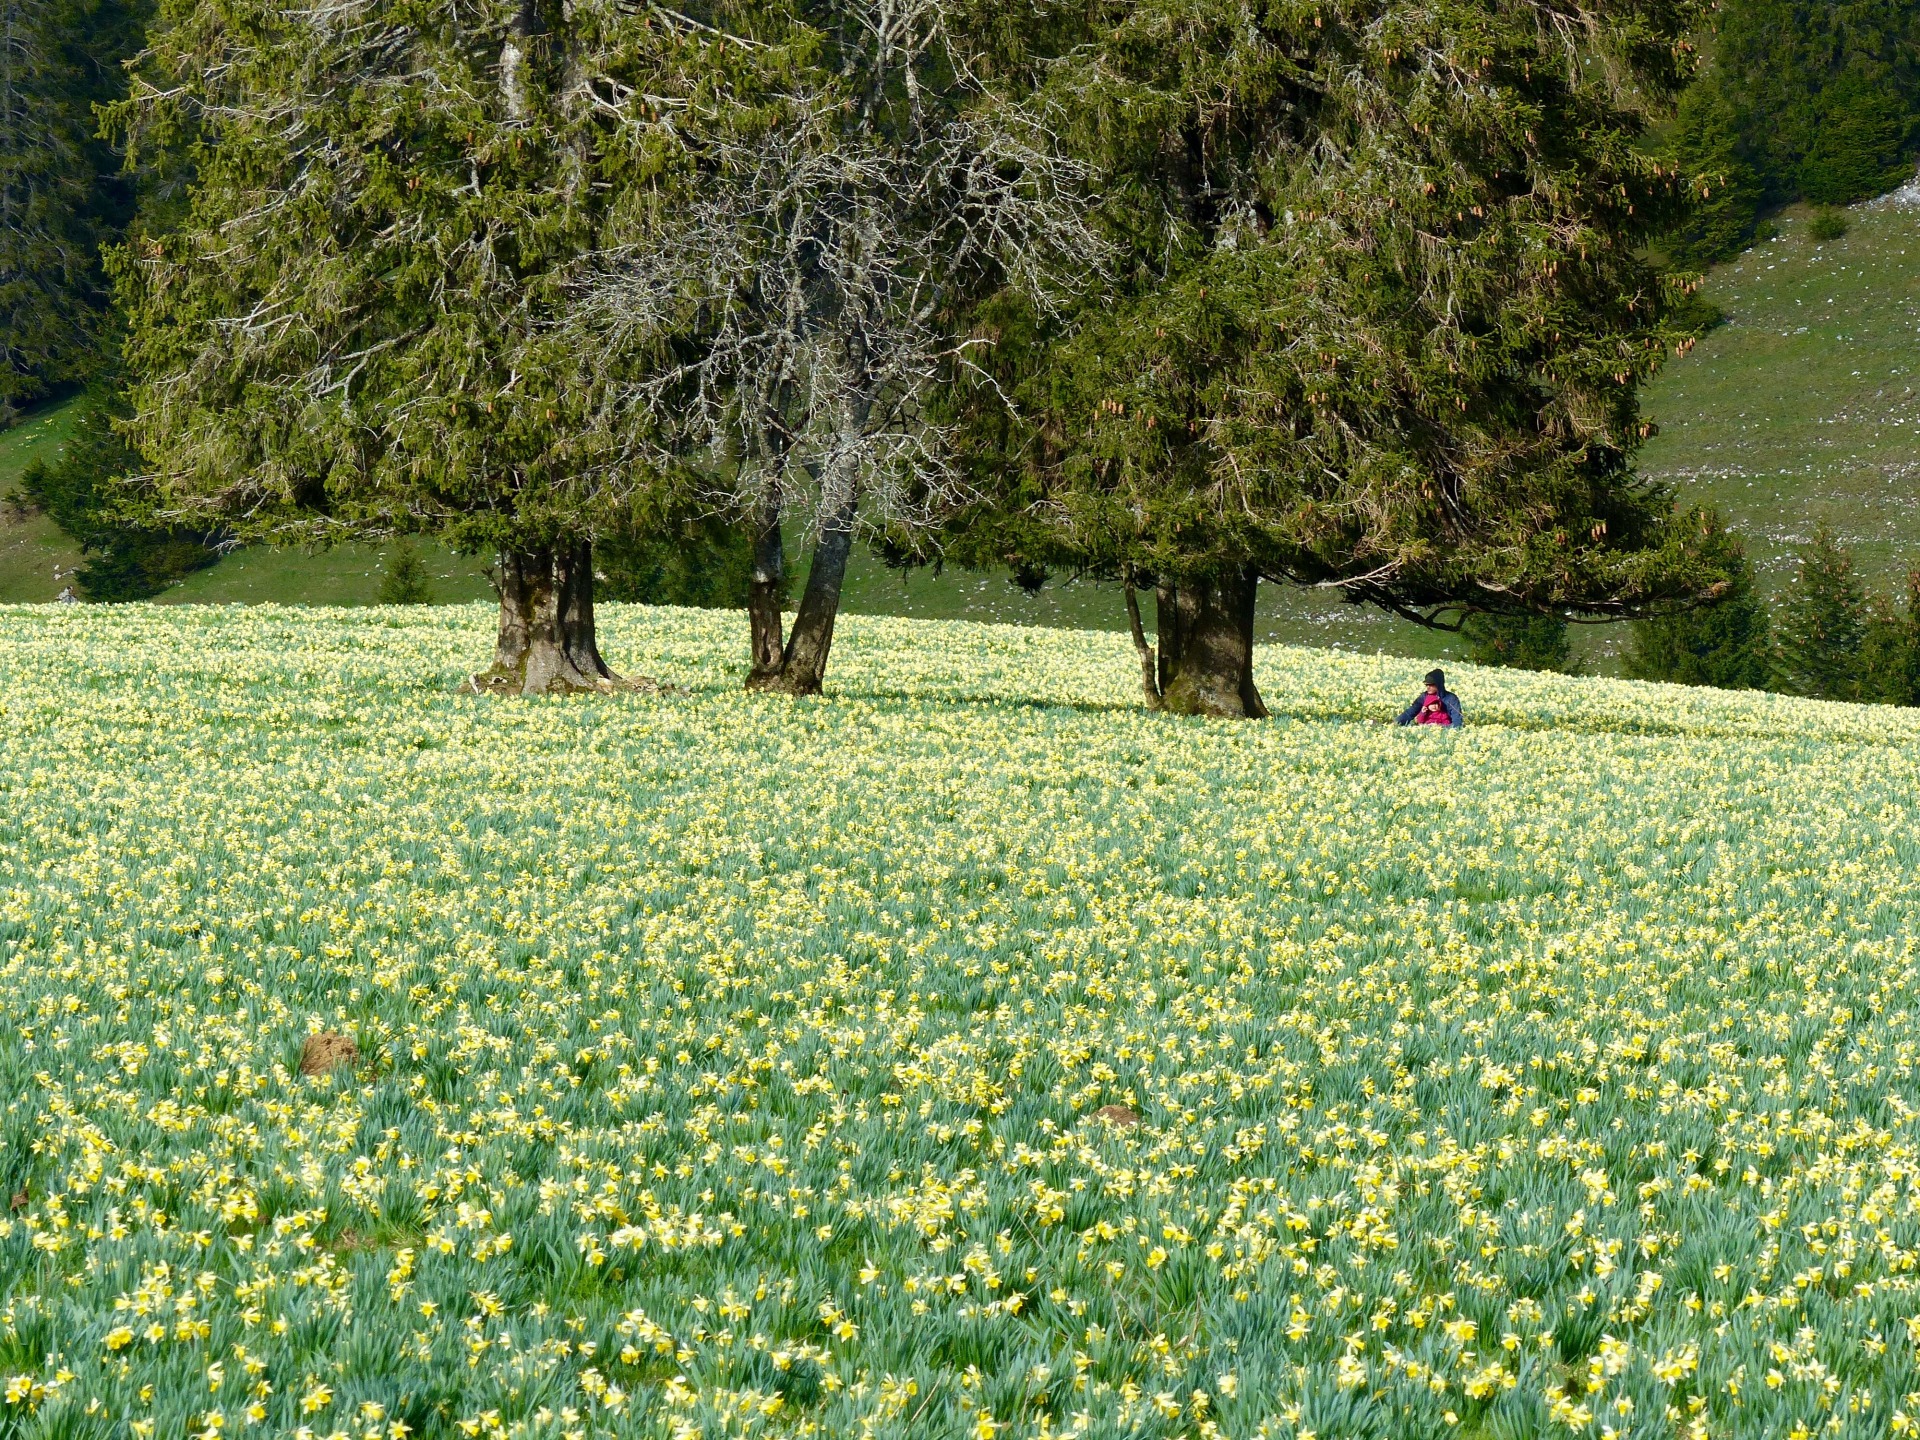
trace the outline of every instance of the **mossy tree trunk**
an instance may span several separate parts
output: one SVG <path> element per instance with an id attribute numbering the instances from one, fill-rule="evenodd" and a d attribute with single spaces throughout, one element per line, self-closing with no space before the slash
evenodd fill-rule
<path id="1" fill-rule="evenodd" d="M 501 553 L 493 578 L 501 605 L 494 665 L 471 679 L 474 690 L 502 694 L 602 692 L 625 688 L 627 684 L 608 667 L 598 651 L 595 625 L 591 547 L 584 541 L 554 547 Z"/>
<path id="2" fill-rule="evenodd" d="M 1269 713 L 1255 685 L 1253 673 L 1254 622 L 1258 575 L 1250 569 L 1220 577 L 1162 583 L 1157 589 L 1157 656 L 1149 658 L 1131 592 L 1128 597 L 1137 645 L 1141 647 L 1149 698 L 1157 707 L 1177 714 L 1240 718 L 1265 718 Z"/>

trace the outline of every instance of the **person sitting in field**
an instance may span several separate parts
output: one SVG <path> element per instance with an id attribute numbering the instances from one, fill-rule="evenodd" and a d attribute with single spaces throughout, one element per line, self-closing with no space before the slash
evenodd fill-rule
<path id="1" fill-rule="evenodd" d="M 1446 688 L 1444 672 L 1437 668 L 1427 673 L 1424 681 L 1425 689 L 1398 718 L 1398 725 L 1437 725 L 1457 727 L 1463 724 L 1459 698 Z"/>

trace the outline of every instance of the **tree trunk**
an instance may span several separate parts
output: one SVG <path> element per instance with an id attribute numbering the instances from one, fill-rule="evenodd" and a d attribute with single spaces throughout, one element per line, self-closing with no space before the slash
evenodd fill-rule
<path id="1" fill-rule="evenodd" d="M 1253 644 L 1257 574 L 1249 569 L 1237 575 L 1164 584 L 1157 590 L 1159 685 L 1163 708 L 1175 714 L 1264 719 L 1268 713 L 1253 680 Z"/>
<path id="2" fill-rule="evenodd" d="M 826 519 L 813 550 L 806 587 L 776 673 L 749 675 L 749 688 L 793 695 L 815 695 L 821 692 L 831 646 L 840 598 L 853 538 L 857 500 L 850 496 Z"/>
<path id="3" fill-rule="evenodd" d="M 1165 695 L 1177 672 L 1181 652 L 1179 623 L 1180 617 L 1176 588 L 1172 583 L 1164 581 L 1156 585 L 1156 619 L 1157 665 L 1156 689 L 1164 707 Z"/>
<path id="4" fill-rule="evenodd" d="M 784 586 L 784 544 L 779 500 L 770 497 L 755 516 L 753 559 L 748 596 L 751 652 L 751 666 L 746 684 L 749 689 L 766 688 L 767 681 L 778 676 L 785 662 L 783 632 L 782 593 Z"/>
<path id="5" fill-rule="evenodd" d="M 1130 578 L 1124 582 L 1124 595 L 1131 633 L 1141 664 L 1143 688 L 1150 709 L 1163 709 L 1163 697 L 1160 687 L 1158 662 L 1155 649 L 1146 639 L 1134 581 Z"/>
<path id="6" fill-rule="evenodd" d="M 608 668 L 597 649 L 593 600 L 593 577 L 590 546 L 583 542 L 554 548 L 501 553 L 493 580 L 501 602 L 495 663 L 469 681 L 475 692 L 501 694 L 605 692 L 631 687 Z"/>

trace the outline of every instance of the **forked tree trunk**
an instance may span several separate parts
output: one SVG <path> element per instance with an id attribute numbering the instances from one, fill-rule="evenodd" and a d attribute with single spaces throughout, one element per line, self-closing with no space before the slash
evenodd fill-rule
<path id="1" fill-rule="evenodd" d="M 1154 668 L 1159 707 L 1176 714 L 1263 719 L 1269 714 L 1253 680 L 1253 652 L 1257 574 L 1250 569 L 1235 576 L 1161 584 L 1157 589 L 1158 653 Z"/>
<path id="2" fill-rule="evenodd" d="M 784 586 L 784 545 L 780 508 L 777 499 L 769 498 L 755 516 L 752 566 L 748 595 L 748 611 L 750 626 L 751 666 L 747 681 L 748 689 L 762 688 L 767 679 L 778 676 L 784 664 L 782 593 Z"/>
<path id="3" fill-rule="evenodd" d="M 607 667 L 596 646 L 591 547 L 585 542 L 546 549 L 501 553 L 493 580 L 501 602 L 495 663 L 469 681 L 476 693 L 532 694 L 611 691 L 631 687 Z"/>
<path id="4" fill-rule="evenodd" d="M 777 670 L 763 672 L 757 667 L 759 626 L 756 620 L 756 669 L 749 675 L 748 688 L 792 695 L 815 695 L 821 692 L 831 647 L 839 603 L 852 544 L 857 500 L 851 497 L 826 519 L 812 553 L 806 586 Z"/>

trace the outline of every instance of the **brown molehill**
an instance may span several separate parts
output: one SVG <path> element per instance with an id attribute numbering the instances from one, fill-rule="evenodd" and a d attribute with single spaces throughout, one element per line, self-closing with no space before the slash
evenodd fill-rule
<path id="1" fill-rule="evenodd" d="M 333 1032 L 323 1032 L 308 1036 L 303 1046 L 299 1062 L 299 1073 L 305 1077 L 324 1074 L 341 1065 L 352 1067 L 358 1059 L 357 1043 L 351 1036 Z"/>

